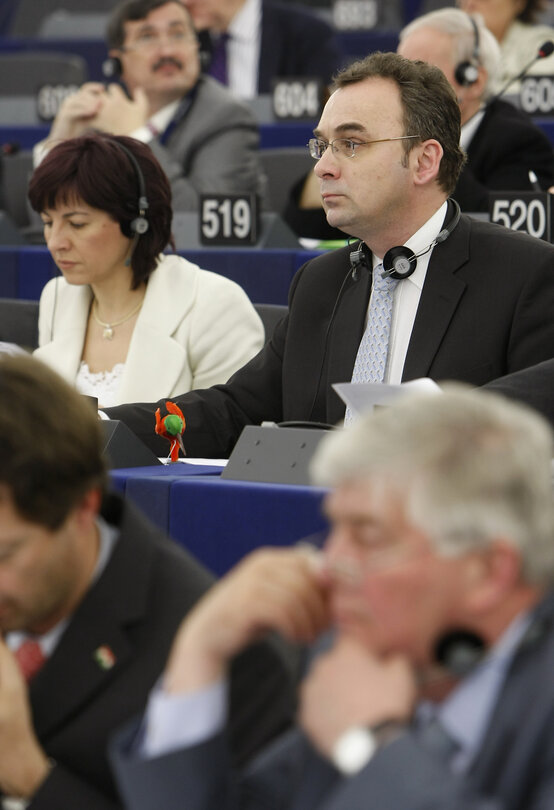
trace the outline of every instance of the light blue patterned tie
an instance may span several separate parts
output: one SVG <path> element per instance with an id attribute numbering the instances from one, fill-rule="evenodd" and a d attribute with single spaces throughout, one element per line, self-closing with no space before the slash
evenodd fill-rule
<path id="1" fill-rule="evenodd" d="M 367 326 L 361 340 L 356 357 L 351 381 L 355 383 L 384 382 L 387 365 L 394 292 L 399 280 L 382 275 L 383 265 L 379 264 L 373 270 L 373 287 L 368 314 Z M 347 409 L 345 417 L 345 423 L 352 419 L 351 411 Z"/>

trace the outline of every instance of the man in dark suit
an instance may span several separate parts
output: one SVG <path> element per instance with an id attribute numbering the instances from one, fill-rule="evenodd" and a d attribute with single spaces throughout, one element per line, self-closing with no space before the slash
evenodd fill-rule
<path id="1" fill-rule="evenodd" d="M 554 356 L 554 247 L 540 240 L 494 225 L 459 216 L 447 198 L 455 185 L 464 158 L 459 147 L 459 111 L 455 95 L 443 74 L 434 66 L 412 62 L 396 54 L 374 54 L 342 71 L 320 121 L 313 147 L 318 160 L 315 167 L 328 220 L 363 242 L 359 253 L 355 244 L 306 262 L 292 282 L 288 317 L 278 324 L 268 345 L 226 384 L 176 398 L 188 419 L 184 442 L 190 455 L 222 457 L 230 453 L 244 425 L 271 421 L 310 420 L 335 423 L 344 416 L 344 407 L 330 385 L 351 379 L 373 299 L 372 287 L 375 277 L 389 271 L 400 254 L 417 255 L 392 293 L 392 319 L 383 382 L 397 383 L 426 375 L 436 380 L 455 379 L 478 385 Z M 163 454 L 163 443 L 156 444 L 153 428 L 155 404 L 119 406 L 106 412 L 124 421 L 148 444 Z"/>
<path id="2" fill-rule="evenodd" d="M 199 697 L 223 687 L 229 657 L 262 627 L 277 629 L 294 640 L 309 641 L 331 626 L 335 631 L 315 657 L 300 689 L 297 727 L 263 751 L 236 783 L 225 762 L 224 724 L 208 701 L 203 703 L 204 731 L 187 739 L 159 726 L 153 711 L 148 720 L 157 730 L 158 759 L 148 755 L 148 734 L 144 743 L 125 732 L 114 749 L 118 778 L 129 810 L 186 806 L 188 810 L 258 810 L 269 807 L 291 810 L 541 810 L 554 806 L 554 686 L 551 675 L 554 658 L 554 518 L 551 487 L 552 431 L 539 415 L 493 394 L 455 387 L 443 394 L 413 395 L 331 434 L 318 446 L 313 467 L 316 482 L 332 487 L 324 505 L 332 526 L 323 551 L 266 550 L 246 559 L 194 608 L 180 628 L 165 677 L 165 711 L 187 699 L 188 709 L 179 717 L 179 729 Z"/>
<path id="3" fill-rule="evenodd" d="M 235 94 L 247 98 L 271 92 L 273 79 L 292 77 L 318 77 L 326 87 L 335 73 L 341 66 L 343 58 L 334 29 L 311 9 L 274 0 L 184 0 L 196 26 L 208 60 L 207 72 L 226 83 Z"/>
<path id="4" fill-rule="evenodd" d="M 197 211 L 200 193 L 264 193 L 264 179 L 258 154 L 259 136 L 257 123 L 247 105 L 210 77 L 201 75 L 198 42 L 189 13 L 180 0 L 125 0 L 115 6 L 108 22 L 107 43 L 114 75 L 120 75 L 130 96 L 117 84 L 87 83 L 63 104 L 53 124 L 48 140 L 38 148 L 37 159 L 42 148 L 58 140 L 76 136 L 91 128 L 122 135 L 130 135 L 149 144 L 171 182 L 173 208 L 177 211 Z"/>
<path id="5" fill-rule="evenodd" d="M 175 630 L 186 613 L 214 580 L 192 557 L 166 538 L 120 497 L 104 495 L 106 477 L 98 419 L 87 403 L 48 368 L 27 356 L 0 360 L 0 598 L 0 626 L 4 640 L 0 641 L 0 790 L 5 807 L 28 807 L 34 810 L 114 810 L 121 805 L 106 757 L 108 736 L 120 723 L 143 711 L 147 696 L 164 666 Z M 233 751 L 239 761 L 249 757 L 265 738 L 283 729 L 292 707 L 292 687 L 277 649 L 265 646 L 253 648 L 235 664 L 232 717 Z"/>
<path id="6" fill-rule="evenodd" d="M 529 177 L 529 170 L 534 171 L 541 189 L 547 190 L 554 182 L 554 157 L 551 144 L 545 133 L 532 122 L 529 116 L 506 101 L 493 99 L 500 61 L 500 50 L 495 38 L 479 19 L 475 19 L 459 9 L 443 8 L 417 18 L 401 31 L 398 52 L 411 59 L 421 59 L 441 68 L 452 85 L 459 101 L 461 114 L 461 145 L 467 152 L 468 159 L 452 195 L 464 211 L 489 211 L 489 191 L 532 191 L 533 185 Z"/>

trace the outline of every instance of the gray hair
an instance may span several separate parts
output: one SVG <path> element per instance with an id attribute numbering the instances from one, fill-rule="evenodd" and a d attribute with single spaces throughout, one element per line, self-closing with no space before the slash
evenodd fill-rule
<path id="1" fill-rule="evenodd" d="M 466 61 L 471 61 L 474 53 L 475 45 L 475 33 L 470 17 L 466 12 L 456 8 L 442 8 L 416 18 L 401 30 L 399 36 L 400 43 L 409 35 L 423 28 L 431 28 L 448 35 L 452 38 L 452 55 L 454 66 Z M 487 81 L 483 96 L 485 100 L 493 95 L 501 60 L 501 54 L 499 45 L 493 34 L 486 28 L 481 14 L 473 14 L 472 17 L 477 27 L 479 39 L 478 62 L 487 72 Z"/>
<path id="2" fill-rule="evenodd" d="M 515 546 L 521 554 L 524 580 L 531 583 L 546 584 L 554 582 L 554 515 L 552 485 L 553 432 L 547 422 L 531 409 L 488 392 L 468 389 L 460 385 L 445 386 L 443 394 L 413 395 L 363 416 L 344 429 L 334 432 L 321 443 L 312 462 L 312 475 L 315 482 L 325 486 L 334 486 L 358 478 L 372 479 L 404 498 L 407 519 L 427 534 L 438 553 L 454 556 L 485 547 L 499 537 Z"/>

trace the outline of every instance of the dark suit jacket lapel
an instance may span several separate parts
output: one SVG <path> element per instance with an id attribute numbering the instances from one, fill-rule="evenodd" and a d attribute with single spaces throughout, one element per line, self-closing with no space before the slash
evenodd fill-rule
<path id="1" fill-rule="evenodd" d="M 127 661 L 133 651 L 124 627 L 137 619 L 145 612 L 144 595 L 148 592 L 145 583 L 149 578 L 150 563 L 155 549 L 141 539 L 141 533 L 132 529 L 135 517 L 126 520 L 109 562 L 101 577 L 90 590 L 77 610 L 48 662 L 30 684 L 30 697 L 35 728 L 38 736 L 43 741 L 66 723 L 68 717 L 93 698 Z M 137 543 L 144 545 L 140 554 L 136 553 Z M 108 665 L 101 662 L 103 652 L 108 661 Z M 113 656 L 114 665 L 109 667 L 109 659 Z"/>
<path id="2" fill-rule="evenodd" d="M 344 287 L 339 305 L 336 311 L 328 342 L 328 357 L 326 385 L 327 395 L 327 411 L 330 422 L 334 423 L 344 417 L 344 405 L 330 384 L 337 382 L 347 382 L 351 380 L 354 363 L 364 328 L 371 287 L 371 274 L 367 269 L 362 267 L 356 280 L 349 277 Z M 345 274 L 348 267 L 345 262 Z"/>
<path id="3" fill-rule="evenodd" d="M 548 721 L 548 714 L 552 705 L 554 686 L 552 675 L 554 667 L 554 597 L 551 593 L 537 608 L 534 621 L 525 636 L 514 658 L 488 727 L 488 731 L 472 769 L 472 775 L 481 790 L 497 792 L 500 780 L 502 795 L 509 797 L 514 806 L 522 806 L 534 787 L 527 784 L 526 779 L 533 779 L 529 764 L 535 760 L 538 768 L 538 750 L 542 745 L 543 736 L 541 730 Z"/>
<path id="4" fill-rule="evenodd" d="M 279 66 L 274 56 L 282 51 L 280 40 L 281 38 L 280 27 L 273 8 L 262 1 L 261 15 L 262 13 L 261 32 L 258 84 L 259 92 L 268 92 L 271 84 L 271 79 L 278 75 Z M 269 88 L 264 91 L 263 88 Z"/>
<path id="5" fill-rule="evenodd" d="M 428 375 L 434 359 L 466 288 L 466 282 L 455 274 L 469 259 L 468 243 L 470 224 L 463 216 L 458 225 L 446 241 L 434 248 L 429 264 L 408 348 L 403 371 L 403 380 L 408 380 Z"/>

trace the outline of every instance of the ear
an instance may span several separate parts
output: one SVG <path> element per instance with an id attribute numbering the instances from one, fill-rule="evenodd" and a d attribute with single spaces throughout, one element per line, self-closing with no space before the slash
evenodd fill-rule
<path id="1" fill-rule="evenodd" d="M 429 139 L 412 149 L 409 154 L 410 164 L 412 167 L 414 183 L 419 186 L 427 184 L 435 180 L 438 174 L 443 153 L 443 148 L 437 140 L 433 139 Z"/>
<path id="2" fill-rule="evenodd" d="M 465 559 L 467 584 L 466 595 L 466 608 L 471 615 L 476 616 L 489 612 L 506 601 L 507 597 L 516 587 L 521 580 L 521 572 L 522 564 L 520 552 L 510 543 L 504 540 L 500 539 L 493 542 L 490 547 L 483 551 L 470 553 Z"/>
<path id="3" fill-rule="evenodd" d="M 74 510 L 75 518 L 81 528 L 86 529 L 90 527 L 94 522 L 100 510 L 102 498 L 101 489 L 95 488 L 88 491 L 81 500 Z"/>

